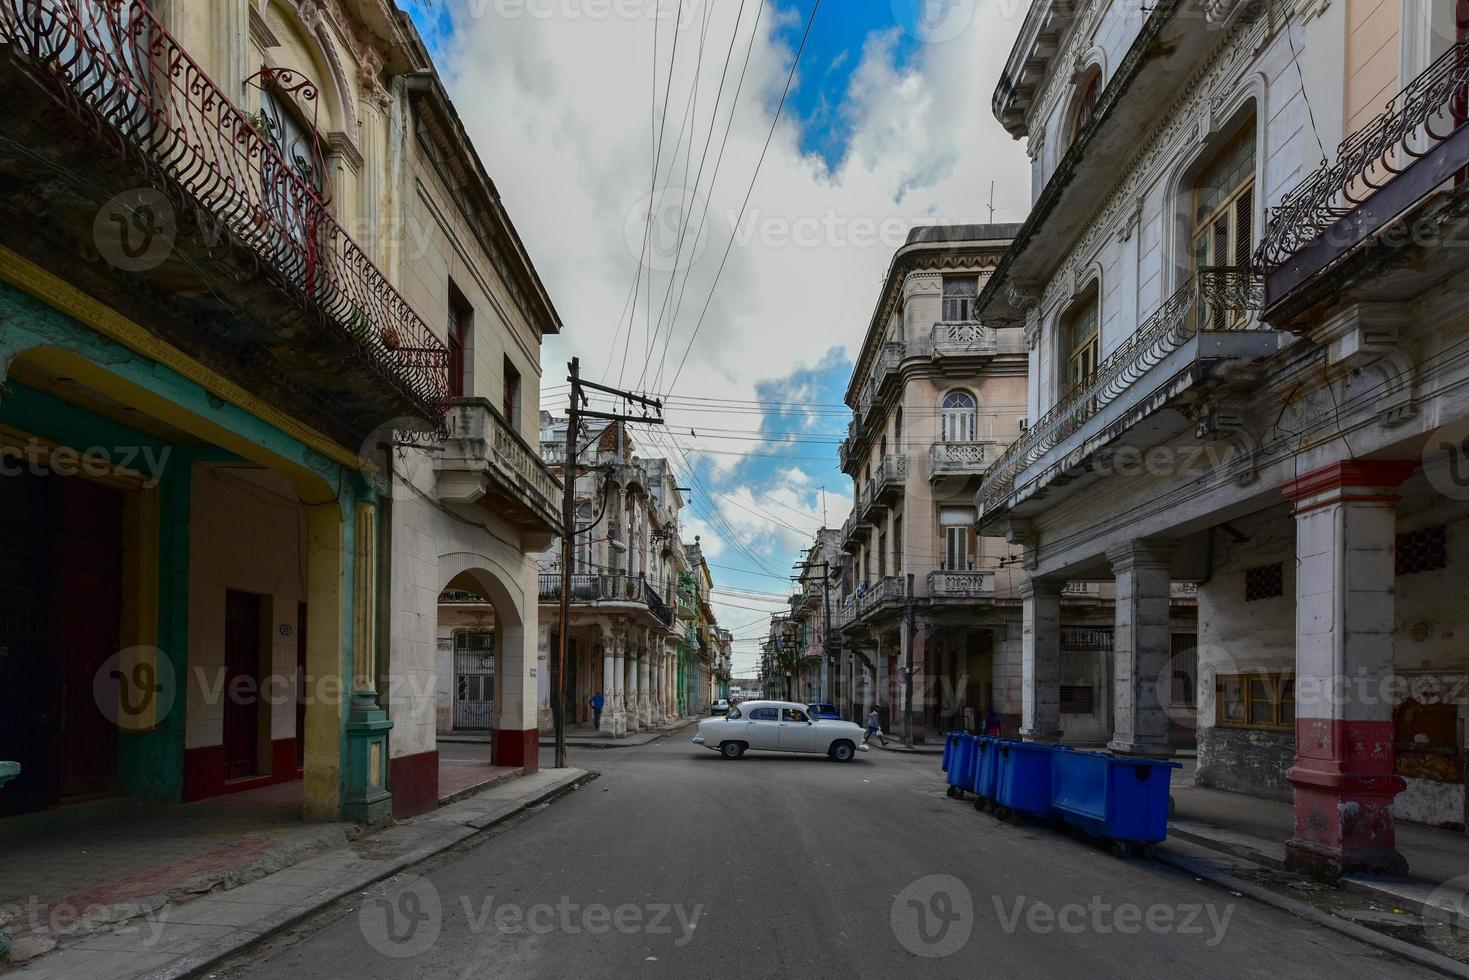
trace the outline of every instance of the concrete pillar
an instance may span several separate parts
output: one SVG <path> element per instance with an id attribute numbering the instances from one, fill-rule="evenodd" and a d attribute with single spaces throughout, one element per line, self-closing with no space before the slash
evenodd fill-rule
<path id="1" fill-rule="evenodd" d="M 1026 741 L 1058 742 L 1062 734 L 1059 716 L 1060 638 L 1060 596 L 1064 583 L 1027 578 L 1020 588 L 1022 599 L 1022 721 L 1020 734 Z"/>
<path id="2" fill-rule="evenodd" d="M 601 691 L 604 700 L 604 704 L 599 731 L 604 734 L 615 735 L 616 730 L 615 717 L 614 693 L 616 688 L 615 679 L 615 635 L 609 630 L 604 630 L 603 634 L 602 681 Z"/>
<path id="3" fill-rule="evenodd" d="M 1002 731 L 1007 734 L 1017 732 L 1022 725 L 1023 657 L 1024 624 L 1022 615 L 1007 614 L 1004 629 L 995 631 L 991 685 L 993 704 L 980 706 L 977 713 L 982 721 L 984 711 L 992 707 L 1000 720 Z"/>
<path id="4" fill-rule="evenodd" d="M 613 703 L 614 725 L 613 734 L 619 737 L 626 733 L 626 722 L 625 653 L 627 640 L 625 634 L 619 631 L 613 635 L 614 657 L 614 692 Z"/>
<path id="5" fill-rule="evenodd" d="M 1395 489 L 1413 473 L 1413 461 L 1341 461 L 1288 482 L 1281 490 L 1295 505 L 1297 539 L 1295 720 L 1297 760 L 1287 775 L 1294 788 L 1295 834 L 1286 846 L 1289 865 L 1333 876 L 1355 871 L 1406 874 L 1407 861 L 1396 851 L 1391 802 L 1406 784 L 1394 771 L 1394 729 L 1391 698 L 1381 696 L 1394 672 Z"/>
<path id="6" fill-rule="evenodd" d="M 650 686 L 650 661 L 653 653 L 645 644 L 643 651 L 638 663 L 639 713 L 640 724 L 646 728 L 652 723 L 652 708 Z"/>
<path id="7" fill-rule="evenodd" d="M 1132 541 L 1107 552 L 1115 575 L 1114 680 L 1114 734 L 1108 749 L 1118 753 L 1170 758 L 1173 753 L 1168 736 L 1168 688 L 1158 689 L 1170 676 L 1171 645 L 1169 627 L 1171 542 Z"/>

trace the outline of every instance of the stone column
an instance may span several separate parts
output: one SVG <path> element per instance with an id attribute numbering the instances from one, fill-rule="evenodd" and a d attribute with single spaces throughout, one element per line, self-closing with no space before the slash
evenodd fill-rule
<path id="1" fill-rule="evenodd" d="M 1169 758 L 1173 753 L 1168 737 L 1167 688 L 1159 689 L 1170 677 L 1171 644 L 1169 631 L 1171 542 L 1139 540 L 1119 546 L 1107 552 L 1115 577 L 1114 680 L 1114 734 L 1108 749 L 1118 753 Z"/>
<path id="2" fill-rule="evenodd" d="M 610 706 L 613 714 L 613 733 L 617 738 L 626 733 L 625 702 L 625 654 L 627 638 L 620 630 L 613 636 L 614 652 L 614 669 L 613 673 L 614 693 Z"/>
<path id="3" fill-rule="evenodd" d="M 604 701 L 604 705 L 599 732 L 609 735 L 615 735 L 615 717 L 614 694 L 616 686 L 615 681 L 615 635 L 604 626 L 602 638 L 603 657 L 602 662 L 602 682 L 601 691 Z"/>
<path id="4" fill-rule="evenodd" d="M 1415 464 L 1409 461 L 1343 461 L 1301 476 L 1281 488 L 1293 503 L 1296 522 L 1296 761 L 1286 775 L 1294 787 L 1295 834 L 1286 846 L 1289 865 L 1335 876 L 1354 871 L 1406 874 L 1407 861 L 1396 851 L 1391 802 L 1406 784 L 1394 771 L 1394 728 L 1391 699 L 1383 695 L 1394 672 L 1395 489 L 1412 474 Z"/>
<path id="5" fill-rule="evenodd" d="M 640 654 L 637 644 L 637 636 L 635 632 L 629 632 L 625 640 L 626 652 L 624 662 L 625 714 L 625 731 L 632 732 L 639 730 L 638 693 L 638 662 Z"/>
<path id="6" fill-rule="evenodd" d="M 641 725 L 646 728 L 652 723 L 652 700 L 650 688 L 650 674 L 652 651 L 646 644 L 646 633 L 644 633 L 645 644 L 643 654 L 639 661 L 639 708 Z"/>
<path id="7" fill-rule="evenodd" d="M 994 654 L 991 679 L 992 705 L 981 705 L 977 714 L 982 725 L 983 712 L 992 707 L 1000 720 L 1002 731 L 1006 733 L 1017 732 L 1022 725 L 1023 657 L 1024 624 L 1022 616 L 1007 613 L 1005 626 L 994 634 Z"/>
<path id="8" fill-rule="evenodd" d="M 1020 589 L 1023 602 L 1022 653 L 1022 721 L 1020 734 L 1026 741 L 1058 742 L 1062 735 L 1059 717 L 1060 624 L 1060 595 L 1065 583 L 1027 578 Z"/>

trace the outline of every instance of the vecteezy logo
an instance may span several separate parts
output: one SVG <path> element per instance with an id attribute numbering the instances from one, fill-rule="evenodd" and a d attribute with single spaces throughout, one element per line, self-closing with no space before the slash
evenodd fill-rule
<path id="1" fill-rule="evenodd" d="M 688 269 L 700 258 L 707 244 L 706 202 L 691 189 L 670 187 L 661 189 L 640 199 L 627 213 L 624 223 L 624 236 L 628 250 L 650 271 L 667 274 Z"/>
<path id="2" fill-rule="evenodd" d="M 936 44 L 954 40 L 967 30 L 974 18 L 975 0 L 891 0 L 891 7 L 895 20 L 904 31 L 923 43 Z"/>
<path id="3" fill-rule="evenodd" d="M 936 874 L 926 876 L 911 883 L 896 896 L 890 912 L 890 923 L 895 936 L 903 947 L 916 956 L 931 958 L 947 957 L 961 950 L 968 942 L 973 926 L 973 903 L 970 891 L 962 881 L 952 875 Z"/>
<path id="4" fill-rule="evenodd" d="M 368 944 L 382 955 L 398 959 L 416 957 L 431 948 L 438 938 L 442 923 L 442 903 L 436 887 L 425 877 L 410 877 L 388 894 L 368 899 L 359 910 L 359 927 Z"/>
<path id="5" fill-rule="evenodd" d="M 1441 427 L 1430 433 L 1422 451 L 1422 468 L 1432 487 L 1443 495 L 1455 500 L 1469 500 L 1469 420 L 1460 420 Z"/>
<path id="6" fill-rule="evenodd" d="M 93 236 L 99 254 L 114 267 L 129 272 L 145 272 L 159 267 L 171 254 L 176 240 L 176 216 L 172 205 L 163 194 L 153 188 L 139 188 L 122 192 L 105 201 L 94 219 Z"/>
<path id="7" fill-rule="evenodd" d="M 146 731 L 163 722 L 175 702 L 177 689 L 173 665 L 163 651 L 151 646 L 136 646 L 121 650 L 107 659 L 93 675 L 93 700 L 105 718 L 124 731 Z"/>

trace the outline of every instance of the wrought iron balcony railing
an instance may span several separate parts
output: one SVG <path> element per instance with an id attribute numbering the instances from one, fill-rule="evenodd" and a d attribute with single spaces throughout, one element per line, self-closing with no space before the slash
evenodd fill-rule
<path id="1" fill-rule="evenodd" d="M 639 604 L 645 607 L 667 628 L 672 628 L 674 620 L 673 613 L 661 596 L 645 579 L 621 574 L 596 574 L 576 573 L 571 576 L 570 601 L 574 604 L 583 604 L 609 602 Z M 538 601 L 542 603 L 560 602 L 562 578 L 560 572 L 540 573 L 538 587 Z"/>
<path id="2" fill-rule="evenodd" d="M 145 0 L 0 0 L 0 46 L 9 47 L 23 71 L 40 83 L 103 144 L 140 165 L 170 200 L 196 218 L 204 234 L 243 245 L 256 257 L 277 285 L 343 335 L 432 418 L 438 421 L 449 393 L 448 349 L 332 215 L 322 197 L 243 109 L 238 107 L 161 24 Z"/>
<path id="3" fill-rule="evenodd" d="M 1255 313 L 1263 306 L 1263 283 L 1259 276 L 1247 270 L 1235 268 L 1204 269 L 1166 301 L 1132 336 L 1110 354 L 1090 377 L 1072 389 L 1034 424 L 992 465 L 977 497 L 983 512 L 1001 505 L 1014 491 L 1016 477 L 1137 383 L 1147 372 L 1202 331 L 1231 331 L 1257 328 Z"/>
<path id="4" fill-rule="evenodd" d="M 1469 37 L 1459 41 L 1396 96 L 1372 122 L 1340 143 L 1336 161 L 1319 169 L 1296 188 L 1274 210 L 1270 228 L 1256 255 L 1257 264 L 1271 275 L 1269 302 L 1274 303 L 1283 293 L 1276 283 L 1276 271 L 1315 245 L 1325 252 L 1283 286 L 1292 287 L 1339 255 L 1362 242 L 1450 180 L 1462 180 L 1469 161 Z"/>

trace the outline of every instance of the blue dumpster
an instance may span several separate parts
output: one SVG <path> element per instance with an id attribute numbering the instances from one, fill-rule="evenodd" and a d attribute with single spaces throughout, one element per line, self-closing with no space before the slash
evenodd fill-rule
<path id="1" fill-rule="evenodd" d="M 947 795 L 953 798 L 961 798 L 970 781 L 967 777 L 974 753 L 975 736 L 960 732 L 950 758 L 946 778 L 949 785 Z"/>
<path id="2" fill-rule="evenodd" d="M 969 787 L 977 798 L 976 805 L 992 802 L 995 797 L 1000 747 L 1006 740 L 993 736 L 979 736 L 976 741 L 973 763 L 971 767 L 972 780 Z"/>
<path id="3" fill-rule="evenodd" d="M 998 745 L 999 756 L 994 799 L 997 808 L 1001 808 L 1013 815 L 1020 814 L 1036 817 L 1052 817 L 1056 812 L 1052 806 L 1051 770 L 1053 757 L 1071 751 L 1057 745 L 1031 742 L 1005 741 Z"/>
<path id="4" fill-rule="evenodd" d="M 1072 751 L 1056 754 L 1051 771 L 1052 803 L 1067 822 L 1093 836 L 1119 842 L 1148 844 L 1162 841 L 1166 838 L 1171 770 L 1182 766 L 1172 761 L 1113 755 L 1109 753 Z"/>
<path id="5" fill-rule="evenodd" d="M 951 731 L 946 734 L 941 766 L 942 771 L 946 773 L 950 772 L 950 767 L 954 750 L 957 743 L 960 732 L 956 731 Z"/>

